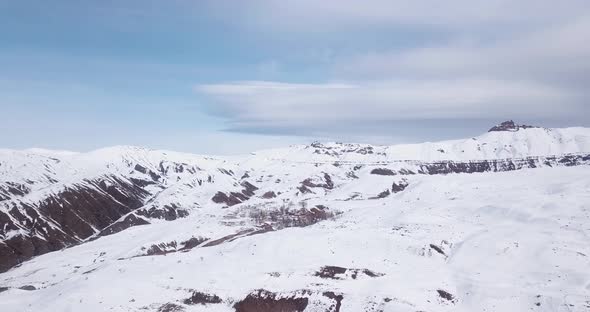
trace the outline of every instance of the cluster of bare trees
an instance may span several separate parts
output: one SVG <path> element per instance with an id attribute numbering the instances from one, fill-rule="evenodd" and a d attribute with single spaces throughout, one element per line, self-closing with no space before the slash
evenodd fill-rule
<path id="1" fill-rule="evenodd" d="M 308 209 L 308 202 L 302 201 L 296 204 L 292 202 L 283 203 L 280 207 L 268 209 L 252 206 L 248 207 L 248 216 L 257 224 L 270 224 L 276 229 L 291 227 L 302 227 L 314 224 L 320 221 L 334 218 L 337 214 L 327 208 L 327 207 L 319 205 Z"/>

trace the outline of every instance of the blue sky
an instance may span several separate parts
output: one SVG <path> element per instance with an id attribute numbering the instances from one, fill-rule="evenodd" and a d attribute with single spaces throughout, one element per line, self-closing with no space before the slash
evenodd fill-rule
<path id="1" fill-rule="evenodd" d="M 590 81 L 590 5 L 585 1 L 473 1 L 459 0 L 446 2 L 423 0 L 413 2 L 376 0 L 364 1 L 212 1 L 32 1 L 0 1 L 0 107 L 3 117 L 0 126 L 0 148 L 40 147 L 83 151 L 111 145 L 137 145 L 200 153 L 240 153 L 268 147 L 319 140 L 344 140 L 383 144 L 442 139 L 475 135 L 506 118 L 552 126 L 590 126 L 587 89 Z"/>

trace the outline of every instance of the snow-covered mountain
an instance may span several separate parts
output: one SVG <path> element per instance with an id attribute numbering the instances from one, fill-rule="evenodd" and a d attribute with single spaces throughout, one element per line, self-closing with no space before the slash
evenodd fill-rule
<path id="1" fill-rule="evenodd" d="M 323 144 L 319 143 L 306 146 L 292 146 L 288 148 L 265 151 L 256 153 L 269 159 L 278 159 L 299 162 L 345 161 L 356 162 L 393 162 L 403 160 L 416 160 L 430 162 L 450 160 L 455 161 L 463 161 L 495 159 L 520 158 L 578 153 L 585 153 L 590 151 L 590 129 L 582 127 L 554 129 L 525 126 L 519 126 L 509 127 L 514 122 L 505 122 L 493 128 L 488 132 L 479 136 L 466 139 L 428 143 L 410 144 L 387 146 L 377 146 L 365 144 L 349 144 L 335 143 Z"/>
<path id="2" fill-rule="evenodd" d="M 588 237 L 590 216 L 590 128 L 547 129 L 506 122 L 477 137 L 443 142 L 387 146 L 334 143 L 316 143 L 255 152 L 249 155 L 230 157 L 204 156 L 132 147 L 114 147 L 83 153 L 42 150 L 0 150 L 0 272 L 0 309 L 8 311 L 105 311 L 401 311 L 520 311 L 524 310 L 579 311 L 590 309 L 590 280 L 585 273 L 590 266 Z"/>

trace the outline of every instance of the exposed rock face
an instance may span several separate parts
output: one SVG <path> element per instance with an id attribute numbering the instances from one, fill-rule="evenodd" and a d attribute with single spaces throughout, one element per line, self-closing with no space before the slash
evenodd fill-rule
<path id="1" fill-rule="evenodd" d="M 32 291 L 38 289 L 34 286 L 30 285 L 27 285 L 19 287 L 19 289 L 23 290 Z"/>
<path id="2" fill-rule="evenodd" d="M 407 180 L 404 179 L 396 183 L 395 181 L 392 185 L 392 189 L 391 189 L 393 193 L 396 193 L 404 191 L 409 184 L 408 184 Z"/>
<path id="3" fill-rule="evenodd" d="M 215 203 L 222 204 L 220 203 L 224 203 L 228 206 L 231 206 L 236 205 L 247 199 L 243 194 L 234 192 L 229 193 L 229 195 L 223 192 L 219 191 L 213 196 L 211 200 Z"/>
<path id="4" fill-rule="evenodd" d="M 153 171 L 138 164 L 136 164 L 134 168 L 137 171 L 146 175 L 147 175 L 155 182 L 159 181 L 161 178 L 161 176 L 157 173 Z"/>
<path id="5" fill-rule="evenodd" d="M 255 191 L 259 188 L 246 181 L 242 181 L 241 185 L 244 189 L 240 192 L 231 192 L 227 193 L 219 191 L 210 199 L 216 203 L 224 203 L 228 206 L 233 206 L 241 203 L 248 200 L 251 197 L 255 195 Z"/>
<path id="6" fill-rule="evenodd" d="M 322 292 L 310 290 L 302 290 L 286 292 L 273 292 L 263 289 L 252 292 L 243 299 L 234 304 L 234 308 L 236 312 L 297 312 L 309 310 L 313 311 L 340 312 L 344 295 L 333 291 L 324 291 Z M 370 309 L 365 311 L 378 311 Z"/>
<path id="7" fill-rule="evenodd" d="M 335 266 L 325 266 L 315 273 L 315 276 L 322 278 L 338 279 L 337 275 L 344 274 L 347 270 L 346 268 Z"/>
<path id="8" fill-rule="evenodd" d="M 373 278 L 383 276 L 383 273 L 377 273 L 367 269 L 354 269 L 346 268 L 335 266 L 324 266 L 314 274 L 315 276 L 326 279 L 343 279 L 350 278 L 354 280 L 360 275 L 364 275 Z"/>
<path id="9" fill-rule="evenodd" d="M 346 143 L 337 142 L 333 144 L 323 144 L 319 142 L 314 142 L 308 146 L 314 149 L 314 154 L 337 156 L 341 155 L 345 153 L 354 153 L 364 155 L 368 155 L 375 154 L 374 147 L 369 145 L 348 144 Z"/>
<path id="10" fill-rule="evenodd" d="M 112 224 L 122 216 L 143 205 L 143 201 L 149 194 L 141 188 L 136 186 L 129 182 L 113 178 L 117 185 L 109 185 L 95 181 L 89 186 L 82 185 L 77 187 L 69 188 L 55 196 L 49 197 L 39 205 L 38 211 L 44 216 L 54 221 L 61 226 L 61 230 L 72 237 L 79 239 L 84 239 L 95 233 L 97 229 L 102 229 Z"/>
<path id="11" fill-rule="evenodd" d="M 242 190 L 242 194 L 249 197 L 253 196 L 258 189 L 258 188 L 247 181 L 243 181 L 240 185 L 245 188 Z"/>
<path id="12" fill-rule="evenodd" d="M 188 216 L 188 211 L 179 207 L 178 205 L 174 204 L 169 204 L 171 205 L 166 205 L 162 207 L 153 206 L 149 208 L 142 208 L 135 211 L 136 214 L 149 218 L 158 219 L 163 219 L 169 221 L 175 220 L 179 218 L 183 218 Z"/>
<path id="13" fill-rule="evenodd" d="M 194 248 L 200 245 L 208 240 L 207 238 L 193 236 L 188 240 L 177 243 L 177 241 L 173 241 L 165 243 L 161 243 L 152 245 L 148 248 L 142 246 L 142 251 L 145 250 L 145 252 L 136 256 L 145 256 L 164 255 L 175 252 L 182 251 L 186 251 Z"/>
<path id="14" fill-rule="evenodd" d="M 163 305 L 156 311 L 161 312 L 181 312 L 185 311 L 184 307 L 181 306 L 173 303 L 167 303 Z"/>
<path id="15" fill-rule="evenodd" d="M 101 231 L 97 236 L 105 236 L 117 233 L 134 226 L 151 224 L 150 222 L 144 219 L 133 214 L 130 214 L 123 219 L 114 223 Z"/>
<path id="16" fill-rule="evenodd" d="M 24 206 L 22 210 L 14 206 L 7 214 L 0 212 L 0 219 L 4 226 L 0 228 L 0 232 L 5 238 L 9 231 L 18 231 L 23 228 L 28 229 L 33 233 L 40 233 L 40 235 L 31 235 L 24 231 L 18 232 L 19 234 L 7 237 L 0 245 L 0 272 L 6 271 L 13 266 L 26 260 L 36 255 L 42 254 L 51 251 L 60 249 L 68 245 L 78 242 L 78 239 L 68 235 L 51 226 L 47 221 L 39 217 L 39 213 L 33 208 L 29 206 Z"/>
<path id="17" fill-rule="evenodd" d="M 173 201 L 152 201 L 154 196 L 172 185 L 182 184 L 185 189 L 197 188 L 206 183 L 214 183 L 214 170 L 206 173 L 196 164 L 168 160 L 165 153 L 157 153 L 161 159 L 147 157 L 151 152 L 145 149 L 129 147 L 118 147 L 83 155 L 58 154 L 50 156 L 35 152 L 12 151 L 0 153 L 0 273 L 34 256 L 64 248 L 106 235 L 114 234 L 133 226 L 149 224 L 151 219 L 173 220 L 187 216 L 189 208 Z M 244 193 L 250 197 L 257 187 L 244 182 Z M 222 174 L 232 174 L 231 170 L 219 169 Z M 192 206 L 199 205 L 187 203 Z"/>
<path id="18" fill-rule="evenodd" d="M 333 183 L 332 178 L 328 173 L 324 173 L 323 176 L 323 181 L 321 182 L 314 182 L 314 179 L 310 178 L 308 178 L 301 182 L 301 186 L 298 187 L 298 191 L 299 190 L 301 194 L 311 193 L 315 193 L 311 190 L 314 188 L 323 188 L 326 190 L 332 190 L 334 187 L 334 181 Z"/>
<path id="19" fill-rule="evenodd" d="M 508 121 L 502 122 L 502 123 L 491 128 L 488 132 L 505 131 L 513 131 L 511 132 L 517 131 L 521 129 L 533 128 L 537 128 L 536 127 L 528 125 L 519 125 L 514 122 L 514 121 L 510 120 Z"/>
<path id="20" fill-rule="evenodd" d="M 380 193 L 376 195 L 378 196 L 370 197 L 370 199 L 382 199 L 387 197 L 391 195 L 391 193 L 389 189 L 385 189 L 387 190 L 380 192 L 382 193 Z"/>
<path id="21" fill-rule="evenodd" d="M 300 183 L 302 184 L 302 185 L 309 188 L 324 188 L 329 190 L 334 188 L 334 184 L 330 175 L 326 173 L 324 173 L 323 178 L 323 183 L 318 183 L 314 182 L 311 178 L 306 179 Z"/>
<path id="22" fill-rule="evenodd" d="M 434 244 L 429 244 L 430 249 L 431 248 L 440 254 L 444 256 L 446 256 L 446 254 L 442 249 L 442 248 Z"/>
<path id="23" fill-rule="evenodd" d="M 76 244 L 112 225 L 120 218 L 137 208 L 142 206 L 149 193 L 127 180 L 120 179 L 116 177 L 108 177 L 109 184 L 104 179 L 90 180 L 80 184 L 71 186 L 56 194 L 52 194 L 38 203 L 27 203 L 16 201 L 3 204 L 11 208 L 6 212 L 0 211 L 0 237 L 7 237 L 4 241 L 0 243 L 0 272 L 5 271 L 13 266 L 34 256 Z M 112 228 L 111 233 L 115 232 L 132 225 L 145 224 L 133 217 Z"/>
<path id="24" fill-rule="evenodd" d="M 259 290 L 250 294 L 245 298 L 234 305 L 235 311 L 238 312 L 274 312 L 278 311 L 285 312 L 303 312 L 309 303 L 309 299 L 305 297 L 296 295 L 284 297 L 266 290 Z"/>
<path id="25" fill-rule="evenodd" d="M 184 303 L 188 305 L 201 304 L 201 305 L 214 304 L 221 303 L 222 299 L 216 295 L 208 294 L 201 292 L 195 291 L 191 296 L 191 297 L 185 300 L 184 299 Z"/>
<path id="26" fill-rule="evenodd" d="M 22 196 L 29 193 L 30 189 L 27 185 L 8 181 L 4 183 L 4 185 L 0 184 L 0 200 L 4 200 L 9 198 L 13 196 Z"/>
<path id="27" fill-rule="evenodd" d="M 262 196 L 262 198 L 267 199 L 275 198 L 276 197 L 276 193 L 273 191 L 267 191 L 269 192 L 265 192 Z"/>
<path id="28" fill-rule="evenodd" d="M 375 168 L 370 173 L 375 175 L 379 175 L 392 176 L 397 174 L 393 171 L 389 169 L 385 168 Z"/>
<path id="29" fill-rule="evenodd" d="M 438 289 L 437 292 L 439 296 L 443 299 L 448 301 L 453 302 L 455 301 L 455 297 L 450 293 L 444 290 L 440 289 Z"/>
<path id="30" fill-rule="evenodd" d="M 561 156 L 535 157 L 520 159 L 510 159 L 488 160 L 468 162 L 459 162 L 449 161 L 445 162 L 429 163 L 421 165 L 418 173 L 431 175 L 438 174 L 461 173 L 499 172 L 517 170 L 528 168 L 535 168 L 543 166 L 551 167 L 558 166 L 573 166 L 586 164 L 590 164 L 590 155 L 565 155 Z"/>
<path id="31" fill-rule="evenodd" d="M 333 311 L 332 309 L 328 310 L 331 312 L 340 312 L 341 305 L 342 301 L 344 298 L 342 294 L 335 294 L 334 292 L 330 291 L 326 292 L 324 292 L 323 295 L 324 296 L 331 299 L 335 301 L 334 307 Z"/>
<path id="32" fill-rule="evenodd" d="M 407 164 L 407 166 L 417 166 L 416 172 L 405 168 L 400 169 L 376 168 L 371 171 L 371 174 L 392 176 L 395 175 L 405 175 L 424 174 L 433 175 L 459 173 L 472 173 L 495 172 L 500 172 L 542 167 L 548 167 L 590 165 L 590 154 L 573 154 L 569 155 L 536 157 L 505 159 L 497 159 L 465 162 L 457 161 L 423 162 L 399 162 Z"/>

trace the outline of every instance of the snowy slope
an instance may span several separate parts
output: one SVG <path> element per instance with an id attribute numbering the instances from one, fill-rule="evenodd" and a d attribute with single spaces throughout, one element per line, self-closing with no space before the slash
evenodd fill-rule
<path id="1" fill-rule="evenodd" d="M 156 311 L 169 302 L 190 311 L 233 311 L 232 306 L 256 289 L 264 289 L 289 297 L 304 293 L 310 298 L 307 311 L 335 311 L 327 308 L 333 302 L 321 294 L 330 291 L 343 296 L 341 311 L 556 311 L 587 311 L 590 292 L 588 226 L 590 219 L 590 172 L 588 167 L 572 168 L 553 168 L 472 175 L 436 176 L 416 176 L 409 181 L 413 186 L 406 191 L 382 200 L 337 201 L 334 197 L 310 199 L 309 205 L 330 203 L 331 208 L 343 211 L 342 216 L 303 228 L 294 228 L 246 237 L 220 245 L 145 257 L 134 257 L 142 252 L 141 247 L 195 236 L 220 237 L 237 229 L 223 224 L 223 215 L 241 208 L 235 206 L 226 211 L 211 208 L 199 210 L 185 219 L 132 228 L 126 231 L 56 253 L 40 256 L 0 276 L 0 283 L 9 289 L 0 294 L 0 306 L 3 311 L 142 311 Z M 356 279 L 343 273 L 335 279 L 315 276 L 323 265 L 372 271 L 380 276 L 373 277 L 360 272 Z M 189 305 L 182 303 L 196 291 L 218 296 L 222 303 L 203 305 Z M 453 295 L 452 301 L 441 298 L 438 289 Z M 36 287 L 33 291 L 17 289 L 26 285 Z M 437 252 L 431 245 L 438 246 L 444 254 Z"/>
<path id="2" fill-rule="evenodd" d="M 535 128 L 521 129 L 517 131 L 501 131 L 489 132 L 482 135 L 467 139 L 427 143 L 386 146 L 375 146 L 366 144 L 318 143 L 311 146 L 296 146 L 288 148 L 264 151 L 256 153 L 258 156 L 270 159 L 285 159 L 298 162 L 331 161 L 366 162 L 387 162 L 404 160 L 437 161 L 451 160 L 461 161 L 491 159 L 522 158 L 533 156 L 559 155 L 574 153 L 590 153 L 590 128 L 577 128 L 553 129 L 545 128 Z"/>
<path id="3" fill-rule="evenodd" d="M 40 150 L 0 150 L 0 273 L 0 305 L 0 311 L 201 311 L 319 311 L 585 311 L 590 308 L 590 280 L 585 273 L 590 266 L 587 223 L 590 216 L 590 128 L 544 129 L 504 123 L 496 130 L 470 139 L 409 145 L 381 146 L 335 143 L 294 146 L 233 157 L 213 157 L 122 146 L 81 153 Z"/>

